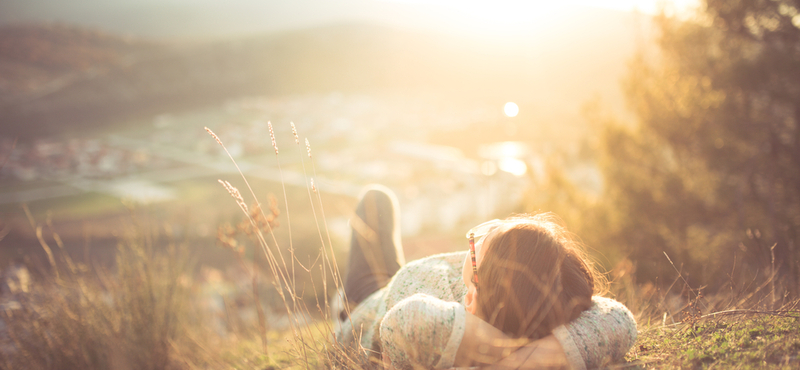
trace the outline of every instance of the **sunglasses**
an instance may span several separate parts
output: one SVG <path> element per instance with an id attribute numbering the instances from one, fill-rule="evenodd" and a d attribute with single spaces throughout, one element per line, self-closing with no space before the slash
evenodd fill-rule
<path id="1" fill-rule="evenodd" d="M 469 241 L 470 250 L 472 266 L 474 275 L 473 282 L 477 290 L 478 287 L 478 280 L 475 245 L 475 238 L 479 238 L 479 243 L 482 244 L 483 237 L 484 237 L 490 232 L 499 226 L 503 224 L 503 220 L 495 219 L 480 224 L 472 228 L 468 231 L 466 236 Z"/>

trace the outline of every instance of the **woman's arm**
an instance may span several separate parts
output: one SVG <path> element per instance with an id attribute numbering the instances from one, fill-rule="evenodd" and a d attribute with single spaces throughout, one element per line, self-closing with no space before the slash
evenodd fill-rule
<path id="1" fill-rule="evenodd" d="M 483 370 L 531 370 L 556 369 L 570 369 L 569 362 L 559 341 L 552 335 L 533 341 L 494 364 L 480 367 Z"/>
<path id="2" fill-rule="evenodd" d="M 461 367 L 479 366 L 483 369 L 535 369 L 566 368 L 568 364 L 564 351 L 556 338 L 552 335 L 533 341 L 525 339 L 512 339 L 490 324 L 467 312 L 465 333 L 457 352 L 454 365 Z"/>
<path id="3" fill-rule="evenodd" d="M 630 348 L 635 344 L 637 336 L 637 326 L 632 313 L 622 304 L 612 299 L 596 296 L 592 298 L 593 303 L 590 309 L 584 312 L 574 321 L 564 326 L 554 329 L 553 334 L 561 344 L 572 368 L 581 369 L 602 367 L 611 362 L 621 361 Z"/>
<path id="4" fill-rule="evenodd" d="M 380 325 L 380 338 L 384 359 L 389 361 L 396 369 L 410 368 L 452 368 L 456 352 L 465 332 L 465 310 L 463 305 L 455 302 L 449 302 L 424 294 L 418 293 L 399 302 L 386 313 Z"/>
<path id="5" fill-rule="evenodd" d="M 492 369 L 517 368 L 521 369 L 560 368 L 584 369 L 598 367 L 610 361 L 620 360 L 636 341 L 636 324 L 630 311 L 621 304 L 611 299 L 594 296 L 592 307 L 568 325 L 557 328 L 552 335 L 532 342 L 525 340 L 513 340 L 491 325 L 466 312 L 463 306 L 454 302 L 448 302 L 423 294 L 417 294 L 400 302 L 386 314 L 381 324 L 380 336 L 386 358 L 398 369 L 410 363 L 429 368 L 440 368 L 474 366 L 488 366 Z"/>
<path id="6" fill-rule="evenodd" d="M 563 368 L 582 369 L 599 367 L 609 362 L 621 360 L 636 341 L 636 323 L 631 313 L 624 305 L 611 299 L 593 296 L 593 306 L 567 325 L 555 329 L 552 335 L 532 342 L 522 342 L 511 340 L 500 331 L 489 324 L 468 313 L 466 315 L 465 333 L 456 353 L 455 366 L 470 366 L 491 365 L 486 368 L 501 369 L 511 368 L 520 369 Z"/>
<path id="7" fill-rule="evenodd" d="M 416 294 L 398 303 L 385 315 L 380 328 L 384 367 L 397 369 L 410 367 L 431 368 L 442 368 L 489 365 L 496 364 L 498 369 L 509 368 L 537 368 L 562 366 L 566 364 L 566 358 L 557 340 L 553 336 L 533 342 L 527 339 L 511 339 L 498 329 L 466 311 L 463 305 L 453 302 L 448 302 L 423 294 Z"/>

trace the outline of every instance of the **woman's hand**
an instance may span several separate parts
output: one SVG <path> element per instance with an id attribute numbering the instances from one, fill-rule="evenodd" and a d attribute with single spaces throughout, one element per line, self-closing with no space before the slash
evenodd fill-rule
<path id="1" fill-rule="evenodd" d="M 558 341 L 552 334 L 546 337 L 532 342 L 520 348 L 493 365 L 482 366 L 481 369 L 501 370 L 522 369 L 569 369 L 568 361 L 562 347 Z"/>
<path id="2" fill-rule="evenodd" d="M 568 368 L 568 363 L 564 351 L 557 339 L 552 335 L 533 341 L 526 339 L 512 339 L 490 324 L 467 312 L 465 333 L 457 352 L 454 365 L 458 367 L 478 366 L 489 369 L 547 369 Z"/>

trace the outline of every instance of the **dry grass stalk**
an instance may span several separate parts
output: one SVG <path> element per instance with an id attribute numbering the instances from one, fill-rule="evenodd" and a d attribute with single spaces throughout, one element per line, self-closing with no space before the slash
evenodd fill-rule
<path id="1" fill-rule="evenodd" d="M 218 182 L 223 185 L 223 186 L 228 192 L 236 201 L 239 206 L 243 212 L 248 213 L 248 208 L 242 196 L 238 189 L 230 184 L 229 182 L 218 179 Z"/>
<path id="2" fill-rule="evenodd" d="M 300 160 L 303 170 L 304 178 L 311 181 L 305 183 L 313 216 L 320 240 L 321 246 L 320 254 L 323 258 L 323 263 L 320 268 L 322 274 L 324 305 L 324 309 L 319 306 L 319 302 L 317 302 L 317 308 L 322 313 L 324 320 L 330 320 L 331 318 L 328 314 L 330 305 L 327 284 L 327 273 L 330 269 L 334 278 L 334 283 L 337 291 L 343 291 L 341 288 L 343 285 L 340 278 L 338 280 L 334 271 L 338 270 L 338 265 L 334 257 L 328 258 L 325 249 L 325 243 L 314 203 L 314 199 L 312 195 L 312 190 L 317 195 L 317 191 L 313 181 L 313 178 L 309 179 L 306 168 L 304 157 L 300 153 Z M 292 121 L 291 125 L 295 139 L 296 145 L 300 144 L 295 125 Z M 305 137 L 305 141 L 308 157 L 312 159 L 309 141 Z M 349 315 L 349 307 L 346 307 L 347 313 Z M 334 331 L 329 328 L 332 333 Z M 346 295 L 344 298 L 346 302 Z M 338 318 L 333 317 L 334 320 Z"/>
<path id="3" fill-rule="evenodd" d="M 286 211 L 286 217 L 289 236 L 289 248 L 291 265 L 292 285 L 296 287 L 295 263 L 294 262 L 296 258 L 294 252 L 291 223 L 291 219 L 289 213 L 288 197 L 286 191 L 285 182 L 283 179 L 283 175 L 279 157 L 278 156 L 278 149 L 272 127 L 271 122 L 268 122 L 268 125 L 271 138 L 276 155 L 276 162 L 278 166 L 281 182 L 282 189 L 284 194 L 284 200 Z M 296 130 L 293 123 L 291 126 L 296 137 Z M 296 299 L 293 299 L 293 304 L 296 304 Z"/>
<path id="4" fill-rule="evenodd" d="M 239 245 L 236 238 L 240 233 L 250 238 L 257 240 L 255 228 L 265 229 L 268 225 L 273 228 L 277 227 L 277 218 L 280 213 L 276 205 L 276 201 L 274 197 L 270 197 L 269 201 L 270 209 L 270 213 L 264 219 L 258 205 L 254 205 L 249 213 L 249 217 L 240 221 L 235 228 L 228 224 L 219 227 L 217 234 L 217 241 L 223 248 L 233 251 L 238 262 L 246 273 L 251 277 L 251 285 L 255 307 L 257 312 L 258 320 L 259 335 L 261 340 L 263 353 L 269 356 L 267 336 L 268 327 L 258 291 L 258 276 L 257 278 L 258 269 L 257 264 L 254 258 L 252 270 L 248 269 L 243 258 L 245 251 L 244 245 Z M 255 220 L 255 227 L 249 220 Z"/>
<path id="5" fill-rule="evenodd" d="M 314 184 L 313 178 L 310 178 L 310 189 L 307 188 L 314 215 L 317 228 L 319 234 L 322 247 L 321 253 L 323 257 L 323 263 L 326 263 L 330 271 L 337 290 L 337 295 L 341 291 L 345 311 L 348 316 L 350 315 L 350 307 L 346 302 L 348 302 L 346 294 L 342 288 L 344 284 L 335 256 L 328 226 L 324 214 L 324 210 L 322 202 L 321 195 Z M 320 209 L 328 241 L 330 252 L 330 259 L 325 249 L 325 242 L 323 238 L 322 233 L 316 214 L 314 207 L 314 201 L 311 195 L 311 190 L 315 193 L 319 202 Z M 314 175 L 316 177 L 316 172 L 314 164 L 309 140 L 305 137 L 305 141 L 308 157 L 311 162 Z M 324 311 L 323 317 L 328 317 L 327 314 L 329 306 L 326 280 L 323 280 L 323 285 L 326 309 Z M 304 176 L 308 178 L 306 171 L 305 162 L 301 156 L 301 162 L 303 166 Z M 357 338 L 361 337 L 354 332 L 354 337 Z M 338 320 L 337 316 L 331 319 Z"/>
<path id="6" fill-rule="evenodd" d="M 55 259 L 52 250 L 46 242 L 42 236 L 42 230 L 40 225 L 37 225 L 27 205 L 23 202 L 22 207 L 31 226 L 35 231 L 37 239 L 45 252 L 52 270 L 56 274 L 56 279 L 60 279 L 60 275 L 59 270 L 56 265 Z"/>
<path id="7" fill-rule="evenodd" d="M 223 145 L 221 141 L 217 135 L 211 130 L 207 127 L 203 128 L 214 138 L 219 145 Z"/>
<path id="8" fill-rule="evenodd" d="M 183 303 L 188 297 L 178 278 L 188 267 L 188 259 L 183 258 L 176 244 L 154 247 L 162 238 L 154 231 L 135 229 L 119 243 L 117 257 L 117 271 L 110 273 L 102 269 L 90 270 L 85 264 L 73 264 L 49 218 L 47 224 L 58 247 L 49 263 L 57 277 L 52 281 L 45 275 L 27 295 L 17 297 L 21 308 L 1 311 L 0 315 L 6 325 L 0 358 L 5 369 L 60 369 L 119 368 L 124 364 L 126 368 L 149 369 L 176 369 L 180 360 L 176 347 L 187 348 L 182 321 L 191 316 Z M 47 236 L 43 231 L 43 227 L 34 221 L 33 225 L 41 242 L 47 245 Z"/>
<path id="9" fill-rule="evenodd" d="M 333 279 L 336 283 L 341 282 L 341 285 L 337 285 L 337 290 L 341 291 L 343 295 L 343 299 L 345 302 L 345 310 L 348 316 L 350 315 L 350 308 L 348 304 L 346 295 L 341 287 L 344 285 L 339 268 L 338 263 L 333 259 L 327 261 L 330 267 Z M 326 233 L 328 244 L 330 251 L 330 255 L 334 257 L 334 252 L 328 225 L 325 217 L 324 208 L 320 192 L 318 192 L 314 184 L 313 178 L 310 179 L 311 188 L 316 195 L 317 193 L 317 199 L 319 203 L 321 215 Z M 310 144 L 308 138 L 305 138 L 305 142 L 308 156 L 312 166 L 312 172 L 314 177 L 317 177 L 316 170 L 312 155 Z M 354 338 L 358 338 L 361 336 L 354 333 Z"/>
<path id="10" fill-rule="evenodd" d="M 221 146 L 228 156 L 236 168 L 246 185 L 257 205 L 261 205 L 255 193 L 244 174 L 228 150 L 217 135 L 206 126 L 205 129 L 217 142 Z M 282 259 L 284 259 L 278 247 L 278 243 L 273 231 L 268 223 L 268 225 L 270 234 Z M 268 250 L 266 242 L 262 235 L 259 234 L 260 240 L 264 242 L 261 245 L 264 250 L 265 254 L 272 255 L 271 251 Z M 262 217 L 266 218 L 266 214 L 263 214 L 263 210 L 259 207 L 262 213 Z M 245 209 L 243 209 L 244 213 L 248 214 Z"/>
<path id="11" fill-rule="evenodd" d="M 291 127 L 293 135 L 295 139 L 296 144 L 299 145 L 299 139 L 295 125 L 293 122 L 290 122 Z"/>
<path id="12" fill-rule="evenodd" d="M 278 153 L 278 148 L 276 143 L 275 136 L 273 130 L 273 128 L 271 122 L 268 121 L 268 124 L 269 132 L 273 148 L 274 148 L 276 156 Z"/>
<path id="13" fill-rule="evenodd" d="M 273 239 L 278 256 L 277 258 L 268 246 L 255 217 L 256 212 L 246 212 L 242 209 L 248 222 L 252 225 L 257 243 L 261 246 L 271 271 L 276 278 L 273 282 L 290 318 L 290 326 L 294 337 L 293 350 L 303 360 L 306 367 L 310 364 L 308 354 L 308 350 L 315 352 L 318 358 L 325 359 L 330 366 L 352 368 L 362 368 L 355 359 L 361 357 L 348 355 L 334 342 L 330 346 L 323 344 L 320 348 L 320 344 L 316 341 L 310 342 L 306 339 L 314 337 L 310 325 L 302 325 L 301 320 L 306 323 L 311 316 L 309 309 L 299 298 L 296 289 L 294 275 L 294 263 L 298 262 L 294 255 L 290 229 L 290 247 L 292 267 L 292 279 L 287 276 L 288 269 L 270 224 L 266 224 L 267 228 Z M 313 179 L 309 179 L 310 187 L 307 188 L 318 231 L 322 245 L 320 251 L 323 263 L 320 267 L 323 271 L 324 309 L 317 300 L 317 308 L 326 320 L 321 330 L 325 331 L 324 335 L 329 339 L 333 336 L 333 329 L 328 320 L 328 311 L 327 280 L 326 275 L 329 271 L 338 290 L 342 288 L 343 282 L 334 256 L 334 252 L 329 230 L 325 219 L 321 196 L 313 182 Z M 317 196 L 316 200 L 319 204 L 321 215 L 327 236 L 328 244 L 327 248 L 317 216 L 314 198 L 311 194 L 312 189 Z M 247 185 L 253 197 L 256 201 L 254 208 L 258 208 L 259 213 L 263 213 L 253 191 L 244 175 L 230 154 L 225 150 Z M 269 122 L 270 136 L 277 156 L 278 152 L 273 129 Z M 281 181 L 286 202 L 287 220 L 288 225 L 288 201 L 281 169 Z M 295 143 L 299 145 L 299 139 L 295 125 L 291 123 L 292 133 L 295 139 Z M 309 157 L 313 159 L 308 139 L 305 138 L 306 150 Z M 207 130 L 223 148 L 225 148 L 220 139 L 208 129 Z M 236 245 L 228 241 L 232 250 Z M 229 237 L 227 233 L 222 233 L 222 237 Z M 284 288 L 290 297 L 283 294 Z M 305 174 L 305 163 L 301 160 Z M 351 359 L 343 363 L 341 359 Z M 312 160 L 312 167 L 316 174 L 314 165 Z M 303 267 L 307 272 L 311 270 Z M 345 306 L 348 312 L 350 307 Z M 283 268 L 279 268 L 280 263 Z M 280 161 L 278 165 L 280 170 Z"/>
<path id="14" fill-rule="evenodd" d="M 244 208 L 242 208 L 243 212 L 253 226 L 256 231 L 259 243 L 267 259 L 271 271 L 278 279 L 273 279 L 273 284 L 282 300 L 290 318 L 290 327 L 296 338 L 302 343 L 303 337 L 303 333 L 298 331 L 299 321 L 292 307 L 296 307 L 297 297 L 295 288 L 287 275 L 288 267 L 279 246 L 271 225 L 267 224 L 279 258 L 284 268 L 280 269 L 278 260 L 275 255 L 269 247 L 261 231 L 257 226 L 256 222 Z M 213 133 L 210 129 L 206 128 L 206 130 L 222 147 L 231 160 L 250 191 L 251 195 L 255 200 L 257 205 L 260 205 L 258 198 L 235 160 L 217 135 Z M 284 292 L 285 289 L 292 303 L 291 308 Z M 306 358 L 305 349 L 299 345 L 299 352 L 302 352 Z M 262 217 L 266 217 L 261 209 Z M 277 156 L 277 147 L 275 144 L 276 154 Z"/>
<path id="15" fill-rule="evenodd" d="M 325 229 L 331 256 L 335 255 L 334 254 L 333 247 L 330 234 L 329 229 L 325 215 L 324 208 L 322 201 L 321 195 L 316 189 L 313 182 L 313 177 L 311 183 L 312 190 L 317 194 L 321 215 Z M 305 140 L 307 148 L 308 155 L 312 166 L 312 172 L 314 177 L 317 177 L 315 165 L 312 157 L 311 152 L 310 144 L 307 138 Z M 333 263 L 332 270 L 334 281 L 343 281 L 340 274 L 338 266 L 335 262 Z M 348 316 L 349 314 L 349 307 L 348 310 Z"/>

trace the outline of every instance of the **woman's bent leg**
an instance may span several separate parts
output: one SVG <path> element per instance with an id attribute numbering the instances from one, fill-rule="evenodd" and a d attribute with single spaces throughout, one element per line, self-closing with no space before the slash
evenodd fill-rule
<path id="1" fill-rule="evenodd" d="M 379 185 L 371 185 L 363 190 L 354 216 L 350 221 L 352 233 L 347 273 L 344 285 L 344 290 L 349 304 L 353 307 L 381 288 L 387 285 L 388 281 L 400 268 L 405 263 L 402 246 L 400 241 L 399 218 L 399 209 L 395 195 L 390 189 Z"/>

